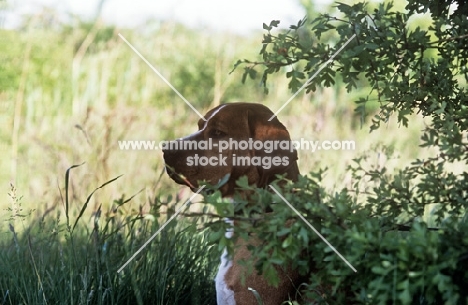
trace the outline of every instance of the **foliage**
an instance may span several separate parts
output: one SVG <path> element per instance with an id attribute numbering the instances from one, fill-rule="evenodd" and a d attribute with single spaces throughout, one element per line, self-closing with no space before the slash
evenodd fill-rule
<path id="1" fill-rule="evenodd" d="M 320 184 L 322 172 L 311 173 L 311 177 L 302 177 L 296 185 L 285 187 L 283 194 L 309 221 L 320 226 L 322 234 L 359 270 L 355 274 L 298 219 L 291 228 L 275 229 L 289 219 L 297 217 L 290 211 L 284 213 L 280 198 L 257 189 L 253 198 L 264 196 L 273 203 L 274 216 L 251 222 L 248 229 L 264 235 L 265 247 L 253 249 L 260 259 L 257 267 L 264 272 L 271 270 L 271 265 L 291 263 L 307 270 L 313 265 L 317 271 L 312 274 L 305 292 L 306 300 L 316 300 L 322 298 L 324 303 L 333 304 L 355 303 L 362 304 L 466 304 L 468 300 L 466 290 L 468 263 L 467 209 L 468 111 L 467 83 L 468 79 L 468 19 L 463 8 L 450 12 L 447 3 L 436 6 L 430 1 L 417 2 L 409 1 L 406 12 L 395 11 L 390 3 L 381 3 L 375 7 L 363 2 L 352 4 L 336 3 L 337 15 L 322 15 L 311 21 L 301 20 L 287 31 L 274 32 L 279 25 L 279 20 L 263 26 L 266 31 L 261 50 L 263 61 L 242 60 L 236 63 L 236 67 L 244 65 L 244 79 L 256 77 L 258 68 L 263 68 L 262 82 L 266 88 L 268 76 L 280 71 L 282 67 L 288 67 L 289 88 L 295 93 L 323 64 L 323 70 L 306 84 L 306 91 L 313 91 L 322 86 L 334 86 L 340 78 L 349 93 L 363 86 L 370 86 L 368 95 L 355 101 L 357 114 L 366 117 L 366 104 L 375 99 L 379 104 L 379 113 L 373 117 L 369 130 L 373 132 L 395 115 L 404 128 L 411 124 L 409 116 L 415 113 L 431 119 L 423 131 L 420 141 L 421 150 L 432 151 L 430 159 L 414 159 L 411 165 L 392 173 L 386 167 L 372 164 L 366 155 L 356 158 L 347 171 L 353 176 L 352 187 L 327 192 Z M 422 12 L 430 12 L 431 24 L 426 28 L 409 26 L 410 18 Z M 331 56 L 354 35 L 354 39 L 329 63 Z M 322 295 L 314 294 L 318 287 L 328 287 L 328 292 Z M 245 207 L 243 216 L 256 212 L 249 207 Z M 307 249 L 306 259 L 296 259 L 303 254 L 301 249 Z M 311 31 L 310 35 L 303 35 L 304 31 Z"/>
<path id="2" fill-rule="evenodd" d="M 468 297 L 465 288 L 468 277 L 468 251 L 468 239 L 465 233 L 468 228 L 468 222 L 455 217 L 446 217 L 436 230 L 423 221 L 424 205 L 420 205 L 420 196 L 418 192 L 408 193 L 408 186 L 413 184 L 415 189 L 422 186 L 402 172 L 394 177 L 384 173 L 373 173 L 373 180 L 383 179 L 367 191 L 367 195 L 360 200 L 352 190 L 344 189 L 331 193 L 319 185 L 323 171 L 308 176 L 301 176 L 297 183 L 283 186 L 273 185 L 285 198 L 292 205 L 324 236 L 356 270 L 356 274 L 287 206 L 283 199 L 269 191 L 249 186 L 246 179 L 241 179 L 237 185 L 245 191 L 252 191 L 252 197 L 247 200 L 241 197 L 235 199 L 236 238 L 248 239 L 252 233 L 265 242 L 259 247 L 251 247 L 252 257 L 256 257 L 255 267 L 270 280 L 273 285 L 277 283 L 276 265 L 283 266 L 290 265 L 310 277 L 306 288 L 300 289 L 305 304 L 313 300 L 329 304 L 386 304 L 392 301 L 401 304 L 465 304 Z M 226 239 L 223 233 L 229 226 L 220 220 L 210 225 L 215 232 L 212 237 L 219 242 L 221 248 L 226 246 L 233 252 L 235 239 Z M 208 202 L 215 206 L 220 216 L 233 216 L 229 210 L 230 202 L 219 201 L 216 195 L 207 198 Z M 359 176 L 363 168 L 357 166 L 349 170 Z M 272 213 L 263 213 L 267 208 L 271 208 Z M 251 260 L 244 264 L 253 264 Z"/>

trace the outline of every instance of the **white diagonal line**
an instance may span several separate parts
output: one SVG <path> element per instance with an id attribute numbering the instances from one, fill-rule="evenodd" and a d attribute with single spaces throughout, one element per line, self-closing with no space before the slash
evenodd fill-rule
<path id="1" fill-rule="evenodd" d="M 346 41 L 341 48 L 336 51 L 316 72 L 296 91 L 280 109 L 275 112 L 275 114 L 270 117 L 268 121 L 270 121 L 275 117 L 276 117 L 279 112 L 284 108 L 306 87 L 307 87 L 314 78 L 330 63 L 331 63 L 336 56 L 337 55 L 344 49 L 349 42 L 356 37 L 355 33 L 351 38 Z"/>
<path id="2" fill-rule="evenodd" d="M 291 208 L 311 229 L 332 249 L 354 272 L 357 272 L 357 270 L 339 253 L 322 235 L 304 218 L 281 194 L 271 185 L 269 185 L 272 190 Z"/>
<path id="3" fill-rule="evenodd" d="M 204 185 L 198 189 L 198 191 L 191 196 L 175 213 L 175 214 L 162 225 L 157 232 L 152 235 L 135 253 L 123 266 L 118 269 L 117 273 L 120 273 L 137 255 L 155 238 L 167 225 L 170 222 L 182 211 L 182 209 L 186 207 L 196 195 L 200 193 L 205 186 Z"/>
<path id="4" fill-rule="evenodd" d="M 205 121 L 207 120 L 194 108 L 194 107 L 176 88 L 172 86 L 172 85 L 158 70 L 147 61 L 135 47 L 131 44 L 119 33 L 118 35 L 135 53 L 153 70 L 170 88 L 188 105 L 199 117 Z"/>

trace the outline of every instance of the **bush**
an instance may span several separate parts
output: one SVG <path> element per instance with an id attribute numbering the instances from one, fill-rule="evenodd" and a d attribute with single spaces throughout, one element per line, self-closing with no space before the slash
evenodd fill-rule
<path id="1" fill-rule="evenodd" d="M 361 86 L 369 86 L 369 94 L 355 101 L 356 111 L 365 120 L 367 113 L 366 104 L 376 99 L 380 111 L 371 119 L 370 131 L 377 129 L 393 115 L 404 128 L 410 124 L 409 115 L 416 113 L 431 119 L 423 131 L 420 147 L 433 153 L 429 159 L 414 159 L 410 166 L 394 172 L 369 161 L 366 155 L 355 159 L 347 172 L 353 176 L 352 186 L 331 192 L 324 189 L 320 184 L 323 171 L 314 172 L 285 188 L 283 194 L 357 270 L 356 274 L 300 220 L 290 209 L 286 209 L 281 198 L 266 191 L 256 190 L 253 201 L 273 203 L 274 217 L 256 214 L 254 208 L 241 203 L 242 216 L 239 236 L 254 230 L 266 244 L 252 250 L 260 260 L 257 267 L 275 283 L 272 265 L 291 262 L 303 271 L 316 269 L 303 292 L 307 301 L 320 299 L 327 304 L 388 304 L 466 304 L 468 300 L 466 285 L 468 281 L 468 245 L 466 208 L 468 204 L 467 179 L 468 143 L 467 139 L 468 115 L 467 98 L 468 20 L 462 5 L 453 12 L 449 12 L 448 3 L 435 5 L 430 1 L 409 1 L 406 12 L 397 12 L 389 2 L 373 7 L 364 3 L 349 5 L 339 2 L 337 16 L 322 15 L 311 21 L 301 20 L 287 31 L 272 32 L 279 26 L 279 20 L 263 26 L 266 31 L 261 50 L 263 62 L 239 61 L 236 66 L 244 65 L 244 79 L 256 77 L 258 68 L 263 67 L 262 82 L 266 87 L 268 76 L 288 66 L 289 86 L 294 93 L 342 46 L 355 34 L 354 39 L 314 78 L 307 83 L 306 90 L 313 91 L 320 86 L 331 86 L 341 80 L 349 93 Z M 432 19 L 428 29 L 408 28 L 408 19 L 422 12 L 429 12 Z M 293 226 L 285 229 L 283 225 L 290 218 L 298 219 Z M 240 187 L 250 188 L 241 181 Z M 221 243 L 230 244 L 226 239 Z"/>

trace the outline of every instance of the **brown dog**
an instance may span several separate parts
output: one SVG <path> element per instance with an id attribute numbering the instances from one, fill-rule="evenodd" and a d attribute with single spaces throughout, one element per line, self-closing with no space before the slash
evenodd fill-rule
<path id="1" fill-rule="evenodd" d="M 235 181 L 242 176 L 247 176 L 249 184 L 264 188 L 275 179 L 275 174 L 285 174 L 286 178 L 296 181 L 299 174 L 297 163 L 297 151 L 286 146 L 291 140 L 287 130 L 276 117 L 272 120 L 268 121 L 273 114 L 271 110 L 261 104 L 249 103 L 233 103 L 221 105 L 209 111 L 205 116 L 206 121 L 201 119 L 198 123 L 199 130 L 192 135 L 171 142 L 178 148 L 172 147 L 163 150 L 169 176 L 178 183 L 188 185 L 194 192 L 198 187 L 198 182 L 203 180 L 215 185 L 228 174 L 230 175 L 226 183 L 221 186 L 220 190 L 224 198 L 232 198 L 236 187 Z M 216 285 L 218 305 L 253 305 L 257 303 L 254 293 L 248 289 L 254 289 L 260 296 L 266 305 L 278 305 L 295 295 L 295 286 L 299 278 L 297 273 L 278 269 L 281 280 L 278 287 L 269 286 L 264 278 L 254 272 L 246 278 L 244 286 L 240 281 L 244 270 L 236 263 L 240 259 L 252 259 L 244 241 L 239 241 L 231 261 L 224 252 L 221 258 L 221 262 L 216 280 Z M 253 238 L 247 242 L 252 245 L 259 245 L 259 241 Z M 232 237 L 232 232 L 226 232 L 228 237 Z"/>

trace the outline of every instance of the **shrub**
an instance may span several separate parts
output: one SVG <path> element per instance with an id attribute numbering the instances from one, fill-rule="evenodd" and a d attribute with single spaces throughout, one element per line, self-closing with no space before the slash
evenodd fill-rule
<path id="1" fill-rule="evenodd" d="M 337 3 L 337 16 L 322 15 L 311 21 L 301 20 L 287 31 L 274 32 L 279 25 L 279 20 L 263 26 L 266 31 L 261 50 L 263 62 L 244 60 L 237 62 L 236 66 L 244 65 L 244 79 L 256 77 L 258 68 L 263 68 L 262 81 L 266 89 L 268 77 L 288 65 L 289 86 L 294 93 L 309 79 L 304 89 L 313 91 L 320 86 L 331 86 L 341 79 L 349 92 L 368 85 L 369 94 L 356 100 L 356 111 L 365 120 L 367 113 L 367 103 L 376 100 L 379 106 L 378 114 L 371 119 L 370 131 L 377 129 L 393 115 L 404 128 L 410 124 L 409 115 L 416 113 L 431 119 L 421 135 L 420 149 L 431 149 L 432 156 L 426 160 L 416 159 L 407 167 L 391 173 L 387 168 L 371 163 L 365 155 L 355 159 L 348 171 L 353 178 L 351 187 L 328 191 L 320 185 L 323 170 L 317 171 L 284 188 L 283 196 L 357 269 L 356 273 L 290 210 L 279 197 L 263 190 L 256 190 L 253 201 L 273 203 L 274 216 L 264 216 L 239 198 L 243 223 L 237 231 L 241 239 L 249 231 L 255 231 L 266 244 L 253 250 L 255 256 L 260 258 L 257 268 L 275 283 L 274 264 L 292 263 L 303 271 L 315 269 L 303 291 L 306 300 L 319 299 L 328 304 L 388 304 L 466 304 L 468 300 L 466 285 L 468 281 L 468 244 L 466 210 L 468 203 L 467 179 L 468 142 L 467 137 L 468 117 L 467 96 L 468 20 L 463 4 L 451 12 L 448 4 L 409 1 L 406 12 L 396 11 L 389 2 L 374 6 L 364 3 L 351 4 Z M 409 28 L 408 19 L 422 12 L 430 12 L 431 24 L 426 28 Z M 290 228 L 284 228 L 283 224 L 290 218 L 298 219 Z M 328 63 L 332 55 L 350 39 L 349 44 Z M 240 181 L 241 188 L 250 188 L 244 181 Z M 320 74 L 310 79 L 320 67 Z M 222 242 L 229 245 L 231 241 L 222 238 Z"/>

